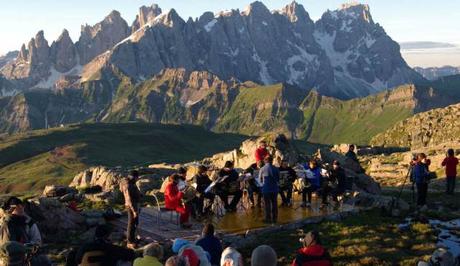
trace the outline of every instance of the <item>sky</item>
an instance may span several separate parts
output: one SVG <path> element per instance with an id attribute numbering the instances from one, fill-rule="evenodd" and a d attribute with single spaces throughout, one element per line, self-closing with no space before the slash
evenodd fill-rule
<path id="1" fill-rule="evenodd" d="M 86 23 L 92 25 L 100 21 L 112 10 L 118 10 L 130 25 L 134 19 L 140 6 L 156 3 L 164 10 L 174 8 L 185 20 L 189 17 L 197 17 L 206 11 L 218 12 L 219 11 L 239 8 L 241 10 L 253 1 L 247 0 L 109 0 L 0 0 L 0 55 L 12 50 L 18 50 L 22 43 L 26 43 L 40 30 L 44 30 L 46 39 L 50 43 L 58 37 L 64 28 L 68 29 L 74 41 L 78 40 L 81 25 Z M 447 42 L 460 44 L 460 0 L 364 0 L 360 3 L 369 4 L 374 21 L 380 23 L 391 37 L 398 42 L 409 41 L 424 41 Z M 343 3 L 348 1 L 328 0 L 296 0 L 303 5 L 313 20 L 318 20 L 327 9 L 332 10 L 336 9 Z M 270 9 L 278 9 L 291 2 L 291 0 L 265 0 L 261 1 Z"/>

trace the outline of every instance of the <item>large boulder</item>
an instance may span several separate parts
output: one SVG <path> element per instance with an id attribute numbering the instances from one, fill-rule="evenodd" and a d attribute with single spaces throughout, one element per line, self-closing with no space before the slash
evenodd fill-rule
<path id="1" fill-rule="evenodd" d="M 41 196 L 48 197 L 61 197 L 70 194 L 75 194 L 79 192 L 74 188 L 60 185 L 49 185 L 44 188 L 44 190 Z"/>
<path id="2" fill-rule="evenodd" d="M 210 158 L 203 159 L 203 163 L 215 166 L 219 168 L 223 167 L 226 161 L 233 161 L 236 168 L 240 168 L 245 169 L 255 162 L 255 152 L 258 147 L 261 140 L 267 141 L 269 153 L 275 157 L 275 164 L 278 164 L 281 159 L 286 159 L 291 164 L 297 163 L 299 159 L 299 153 L 292 143 L 282 134 L 278 135 L 272 135 L 256 138 L 249 139 L 243 142 L 239 149 L 237 149 L 227 152 L 217 154 Z"/>
<path id="3" fill-rule="evenodd" d="M 354 206 L 366 208 L 380 208 L 387 211 L 392 212 L 395 210 L 403 211 L 407 211 L 411 208 L 408 203 L 400 198 L 398 198 L 387 196 L 377 195 L 369 193 L 363 192 L 359 192 L 353 198 L 346 199 L 346 203 Z"/>
<path id="4" fill-rule="evenodd" d="M 95 186 L 101 187 L 103 192 L 112 191 L 118 186 L 120 179 L 126 174 L 119 168 L 110 168 L 99 166 L 97 167 L 92 167 L 76 175 L 73 180 L 69 186 L 78 188 L 97 187 Z"/>

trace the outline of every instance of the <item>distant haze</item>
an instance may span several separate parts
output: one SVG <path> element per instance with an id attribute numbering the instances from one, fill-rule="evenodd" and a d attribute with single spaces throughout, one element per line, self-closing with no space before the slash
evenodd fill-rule
<path id="1" fill-rule="evenodd" d="M 431 42 L 427 41 L 423 41 L 419 42 L 404 42 L 400 43 L 401 49 L 401 53 L 403 57 L 407 62 L 410 66 L 415 67 L 417 66 L 422 67 L 440 67 L 448 65 L 453 66 L 460 66 L 460 45 L 456 44 L 448 43 Z"/>

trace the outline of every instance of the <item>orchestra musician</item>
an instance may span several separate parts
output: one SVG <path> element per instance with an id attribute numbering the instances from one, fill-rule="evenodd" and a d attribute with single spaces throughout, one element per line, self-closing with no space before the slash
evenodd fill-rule
<path id="1" fill-rule="evenodd" d="M 235 169 L 234 170 L 234 165 L 232 161 L 227 161 L 224 166 L 225 167 L 218 172 L 218 177 L 221 181 L 216 185 L 216 194 L 220 197 L 224 204 L 225 209 L 229 212 L 235 212 L 238 204 L 241 198 L 243 193 L 240 186 L 239 176 Z M 228 196 L 233 194 L 233 198 L 230 204 L 228 202 Z"/>
<path id="2" fill-rule="evenodd" d="M 316 192 L 317 193 L 322 192 L 322 203 L 321 207 L 325 207 L 327 204 L 327 190 L 323 189 L 323 176 L 321 166 L 320 168 L 315 160 L 311 160 L 306 168 L 306 178 L 309 184 L 309 186 L 304 187 L 302 191 L 302 202 L 301 207 L 311 207 L 312 192 Z"/>
<path id="3" fill-rule="evenodd" d="M 279 192 L 280 195 L 282 200 L 282 206 L 292 206 L 292 197 L 293 183 L 295 180 L 297 175 L 293 168 L 291 168 L 288 164 L 287 160 L 282 159 L 281 162 L 279 169 L 280 173 Z"/>
<path id="4" fill-rule="evenodd" d="M 208 204 L 208 206 L 204 207 L 204 200 L 209 199 L 211 203 L 214 201 L 215 195 L 211 192 L 206 192 L 206 189 L 210 186 L 212 182 L 207 173 L 207 167 L 203 165 L 199 165 L 197 174 L 193 177 L 192 182 L 196 184 L 196 200 L 195 198 L 196 205 L 196 209 L 199 216 L 207 215 L 211 210 L 212 204 Z"/>
<path id="5" fill-rule="evenodd" d="M 171 210 L 175 211 L 180 214 L 180 221 L 181 227 L 185 228 L 189 228 L 192 226 L 188 223 L 190 211 L 182 202 L 184 194 L 183 190 L 185 189 L 185 182 L 179 190 L 180 182 L 183 182 L 181 176 L 177 174 L 173 174 L 170 178 L 171 182 L 169 182 L 165 189 L 164 195 L 165 199 L 165 208 Z"/>
<path id="6" fill-rule="evenodd" d="M 251 178 L 247 180 L 248 192 L 249 199 L 252 209 L 255 205 L 254 197 L 254 193 L 258 194 L 257 195 L 257 201 L 256 205 L 257 207 L 261 207 L 261 203 L 262 195 L 261 188 L 257 183 L 256 178 L 258 178 L 258 171 L 263 167 L 264 163 L 262 160 L 255 163 L 253 164 L 248 168 L 244 171 L 244 174 L 250 174 Z"/>

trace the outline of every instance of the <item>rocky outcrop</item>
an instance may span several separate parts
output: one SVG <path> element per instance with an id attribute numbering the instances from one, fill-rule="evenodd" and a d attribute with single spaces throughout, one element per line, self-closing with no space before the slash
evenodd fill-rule
<path id="1" fill-rule="evenodd" d="M 5 65 L 9 63 L 17 58 L 19 54 L 19 51 L 12 51 L 2 56 L 0 56 L 0 69 Z M 25 51 L 25 47 L 23 47 L 24 49 Z"/>
<path id="2" fill-rule="evenodd" d="M 148 7 L 144 6 L 140 7 L 138 15 L 137 15 L 135 20 L 132 25 L 131 28 L 132 33 L 136 32 L 138 30 L 148 24 L 153 22 L 155 18 L 159 16 L 162 12 L 162 10 L 157 4 L 153 4 L 153 5 Z"/>
<path id="3" fill-rule="evenodd" d="M 202 162 L 207 165 L 211 165 L 219 168 L 223 168 L 226 161 L 230 161 L 234 162 L 235 167 L 245 169 L 255 162 L 255 152 L 258 147 L 261 140 L 267 141 L 269 153 L 274 157 L 274 164 L 279 165 L 280 160 L 285 159 L 292 165 L 296 164 L 299 160 L 299 154 L 297 150 L 287 138 L 283 135 L 272 135 L 253 139 L 249 139 L 243 142 L 240 148 L 229 152 L 220 153 L 215 155 L 210 158 L 205 158 Z"/>
<path id="4" fill-rule="evenodd" d="M 111 169 L 106 167 L 99 166 L 97 167 L 93 167 L 86 170 L 76 175 L 72 181 L 69 186 L 79 188 L 96 187 L 100 187 L 104 191 L 112 191 L 118 187 L 119 182 L 124 175 L 123 171 L 115 169 Z"/>
<path id="5" fill-rule="evenodd" d="M 459 142 L 460 130 L 460 122 L 458 118 L 460 115 L 460 103 L 443 108 L 435 109 L 425 112 L 417 114 L 414 116 L 396 124 L 395 126 L 383 133 L 376 136 L 372 139 L 371 143 L 375 145 L 409 147 L 413 149 L 438 145 L 452 143 L 452 146 Z"/>
<path id="6" fill-rule="evenodd" d="M 51 46 L 51 59 L 54 63 L 54 66 L 56 70 L 62 73 L 67 72 L 73 68 L 77 64 L 77 60 L 78 60 L 75 46 L 69 35 L 68 31 L 64 30 L 60 36 Z"/>
<path id="7" fill-rule="evenodd" d="M 113 48 L 115 44 L 117 44 L 128 36 L 130 32 L 128 25 L 124 19 L 123 19 L 118 11 L 112 11 L 104 20 L 92 26 L 88 25 L 82 26 L 81 31 L 81 35 L 76 45 L 80 58 L 80 64 L 84 65 L 100 54 Z"/>

